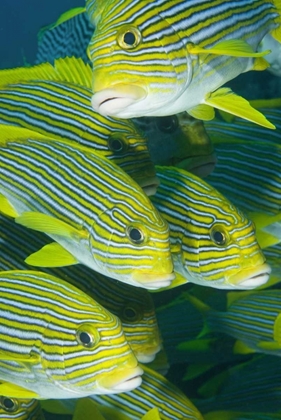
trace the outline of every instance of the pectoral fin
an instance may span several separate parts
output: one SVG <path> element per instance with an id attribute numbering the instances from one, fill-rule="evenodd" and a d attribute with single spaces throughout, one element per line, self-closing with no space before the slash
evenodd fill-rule
<path id="1" fill-rule="evenodd" d="M 230 40 L 218 42 L 216 45 L 210 48 L 204 48 L 197 45 L 188 45 L 188 52 L 192 54 L 207 54 L 222 55 L 238 57 L 262 57 L 270 53 L 270 50 L 265 51 L 261 52 L 255 52 L 251 46 L 246 42 L 242 40 L 237 39 L 233 40 Z"/>
<path id="2" fill-rule="evenodd" d="M 31 229 L 42 232 L 48 234 L 54 234 L 70 238 L 75 238 L 84 237 L 88 236 L 86 232 L 75 228 L 67 223 L 52 216 L 38 212 L 34 212 L 30 211 L 24 213 L 15 219 L 16 223 L 20 224 Z"/>
<path id="3" fill-rule="evenodd" d="M 278 343 L 281 349 L 281 312 L 277 317 L 274 324 L 274 330 L 273 337 L 274 341 Z"/>
<path id="4" fill-rule="evenodd" d="M 105 417 L 102 415 L 94 401 L 89 398 L 84 398 L 82 399 L 78 399 L 76 405 L 74 413 L 72 420 L 93 420 L 91 419 L 100 420 L 105 420 Z"/>
<path id="5" fill-rule="evenodd" d="M 3 361 L 11 361 L 20 363 L 35 364 L 39 363 L 41 359 L 39 355 L 32 354 L 31 356 L 30 354 L 24 355 L 10 354 L 5 352 L 1 350 L 0 353 L 0 360 Z"/>
<path id="6" fill-rule="evenodd" d="M 257 124 L 271 129 L 275 129 L 275 126 L 268 121 L 265 116 L 255 109 L 251 107 L 250 103 L 248 101 L 232 92 L 230 88 L 221 88 L 216 91 L 210 94 L 205 98 L 204 103 L 237 116 L 253 122 Z"/>
<path id="7" fill-rule="evenodd" d="M 18 216 L 18 214 L 14 208 L 10 203 L 6 197 L 4 195 L 0 194 L 0 212 L 5 215 L 10 217 L 14 218 Z"/>
<path id="8" fill-rule="evenodd" d="M 234 345 L 233 349 L 233 353 L 236 354 L 251 354 L 256 352 L 255 349 L 251 348 L 246 344 L 243 342 L 239 340 L 237 340 Z"/>
<path id="9" fill-rule="evenodd" d="M 160 414 L 158 408 L 154 407 L 154 408 L 149 410 L 142 418 L 141 420 L 161 420 Z"/>
<path id="10" fill-rule="evenodd" d="M 277 342 L 273 341 L 259 341 L 257 345 L 260 349 L 265 350 L 276 351 L 276 350 L 280 351 L 281 349 L 281 344 Z"/>
<path id="11" fill-rule="evenodd" d="M 42 267 L 60 267 L 72 265 L 79 263 L 79 262 L 70 252 L 65 249 L 58 243 L 54 242 L 45 246 L 38 251 L 32 254 L 25 259 L 25 262 L 30 265 Z"/>
<path id="12" fill-rule="evenodd" d="M 214 108 L 208 105 L 204 104 L 200 104 L 190 110 L 187 111 L 189 115 L 190 115 L 195 118 L 206 121 L 212 120 L 215 116 L 215 113 Z"/>
<path id="13" fill-rule="evenodd" d="M 14 384 L 6 382 L 1 382 L 0 385 L 0 395 L 9 397 L 9 398 L 30 399 L 40 399 L 40 395 L 39 395 L 34 392 Z"/>

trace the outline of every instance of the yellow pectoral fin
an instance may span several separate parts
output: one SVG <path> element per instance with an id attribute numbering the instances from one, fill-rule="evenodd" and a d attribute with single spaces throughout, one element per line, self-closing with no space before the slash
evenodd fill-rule
<path id="1" fill-rule="evenodd" d="M 249 102 L 253 108 L 257 109 L 262 108 L 280 108 L 281 106 L 281 98 L 275 98 L 271 99 L 262 99 L 250 100 Z"/>
<path id="2" fill-rule="evenodd" d="M 24 213 L 15 219 L 16 223 L 20 224 L 28 228 L 48 234 L 54 234 L 70 238 L 84 238 L 88 235 L 85 231 L 77 229 L 67 223 L 52 216 L 38 212 L 34 212 L 30 211 Z"/>
<path id="3" fill-rule="evenodd" d="M 257 343 L 257 345 L 260 349 L 265 350 L 275 351 L 279 350 L 280 352 L 281 348 L 281 344 L 277 342 L 273 341 L 261 341 Z"/>
<path id="4" fill-rule="evenodd" d="M 67 415 L 71 415 L 73 414 L 73 410 L 72 407 L 70 408 L 67 407 L 67 404 L 64 404 L 62 400 L 47 399 L 49 400 L 44 400 L 40 401 L 40 406 L 41 404 L 42 409 L 50 413 L 56 414 Z"/>
<path id="5" fill-rule="evenodd" d="M 0 360 L 3 361 L 7 360 L 8 361 L 12 361 L 20 363 L 36 364 L 40 362 L 41 359 L 39 355 L 32 354 L 31 356 L 30 354 L 24 355 L 10 354 L 3 351 L 0 351 Z"/>
<path id="6" fill-rule="evenodd" d="M 72 420 L 93 420 L 91 419 L 100 420 L 105 420 L 105 417 L 102 415 L 97 406 L 92 399 L 88 398 L 81 398 L 83 399 L 78 399 L 76 405 L 74 413 Z"/>
<path id="7" fill-rule="evenodd" d="M 270 65 L 267 60 L 262 57 L 259 57 L 254 60 L 252 70 L 257 71 L 263 71 L 270 67 Z"/>
<path id="8" fill-rule="evenodd" d="M 270 129 L 275 129 L 275 126 L 268 121 L 265 116 L 255 109 L 251 107 L 250 103 L 248 101 L 232 92 L 230 88 L 221 88 L 216 91 L 210 94 L 205 98 L 204 103 L 229 113 L 245 119 Z"/>
<path id="9" fill-rule="evenodd" d="M 150 410 L 143 416 L 141 420 L 161 420 L 160 414 L 158 408 L 154 407 L 154 408 Z"/>
<path id="10" fill-rule="evenodd" d="M 281 312 L 277 317 L 274 324 L 274 330 L 273 335 L 274 341 L 278 343 L 281 349 Z"/>
<path id="11" fill-rule="evenodd" d="M 208 105 L 204 104 L 200 104 L 190 110 L 187 111 L 188 114 L 195 118 L 206 121 L 212 120 L 215 116 L 215 113 L 214 108 Z"/>
<path id="12" fill-rule="evenodd" d="M 0 212 L 5 215 L 10 217 L 14 218 L 18 216 L 18 214 L 14 208 L 10 203 L 6 197 L 4 195 L 0 194 Z"/>
<path id="13" fill-rule="evenodd" d="M 10 398 L 31 399 L 40 399 L 40 395 L 39 395 L 34 392 L 14 384 L 6 382 L 1 382 L 0 385 L 0 395 L 5 396 Z"/>
<path id="14" fill-rule="evenodd" d="M 259 230 L 265 227 L 273 224 L 273 223 L 281 221 L 281 211 L 277 214 L 269 214 L 254 212 L 248 212 L 247 214 L 251 220 L 255 223 L 256 229 Z"/>
<path id="15" fill-rule="evenodd" d="M 269 247 L 273 246 L 279 243 L 280 243 L 281 239 L 277 236 L 275 236 L 266 232 L 264 232 L 261 230 L 257 230 L 256 233 L 256 238 L 259 245 L 261 249 L 265 249 Z"/>
<path id="16" fill-rule="evenodd" d="M 215 366 L 216 366 L 216 363 L 199 363 L 197 364 L 191 364 L 189 365 L 185 374 L 183 378 L 183 381 L 186 381 L 194 379 L 199 376 L 206 372 Z"/>
<path id="17" fill-rule="evenodd" d="M 239 340 L 237 340 L 234 345 L 233 349 L 233 353 L 236 354 L 249 354 L 257 352 L 255 350 L 251 348 L 243 342 Z"/>
<path id="18" fill-rule="evenodd" d="M 265 51 L 261 52 L 255 52 L 251 46 L 246 42 L 242 40 L 237 39 L 233 40 L 221 41 L 214 46 L 210 48 L 203 48 L 198 45 L 187 45 L 188 52 L 192 54 L 205 54 L 224 55 L 238 57 L 262 57 L 270 53 L 270 50 Z"/>
<path id="19" fill-rule="evenodd" d="M 65 249 L 59 244 L 55 242 L 47 245 L 42 248 L 38 251 L 32 254 L 25 259 L 25 262 L 30 265 L 42 267 L 60 267 L 78 264 L 79 262 L 70 252 Z"/>
<path id="20" fill-rule="evenodd" d="M 63 13 L 57 20 L 57 21 L 50 25 L 44 27 L 39 31 L 38 36 L 39 42 L 42 38 L 42 37 L 47 30 L 51 30 L 69 20 L 76 16 L 85 12 L 87 12 L 86 11 L 85 7 L 75 7 L 77 8 L 73 8 Z"/>

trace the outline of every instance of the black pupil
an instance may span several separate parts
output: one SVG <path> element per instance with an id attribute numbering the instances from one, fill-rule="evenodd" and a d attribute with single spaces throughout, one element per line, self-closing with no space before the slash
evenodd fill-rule
<path id="1" fill-rule="evenodd" d="M 136 40 L 136 39 L 135 35 L 131 32 L 126 32 L 124 36 L 124 41 L 126 44 L 131 46 L 135 44 Z"/>
<path id="2" fill-rule="evenodd" d="M 132 228 L 130 231 L 130 238 L 134 241 L 140 241 L 142 239 L 142 235 L 140 231 L 141 230 L 135 229 L 137 228 Z"/>
<path id="3" fill-rule="evenodd" d="M 84 345 L 89 345 L 91 342 L 91 336 L 86 332 L 81 332 L 79 336 L 81 343 L 86 344 Z"/>
<path id="4" fill-rule="evenodd" d="M 168 133 L 173 133 L 178 127 L 178 121 L 176 117 L 162 117 L 164 118 L 160 118 L 158 124 L 157 124 L 160 131 Z"/>
<path id="5" fill-rule="evenodd" d="M 224 235 L 221 232 L 217 231 L 215 233 L 214 231 L 213 237 L 216 243 L 217 242 L 218 244 L 223 243 L 224 239 Z"/>
<path id="6" fill-rule="evenodd" d="M 13 401 L 13 400 L 6 398 L 4 398 L 3 401 L 3 405 L 6 409 L 10 410 L 14 408 L 15 406 L 14 402 Z"/>
<path id="7" fill-rule="evenodd" d="M 129 319 L 135 318 L 136 314 L 136 312 L 131 308 L 126 308 L 124 311 L 124 315 Z"/>
<path id="8" fill-rule="evenodd" d="M 111 147 L 114 151 L 118 152 L 122 151 L 123 147 L 123 143 L 119 139 L 115 139 L 111 141 Z"/>

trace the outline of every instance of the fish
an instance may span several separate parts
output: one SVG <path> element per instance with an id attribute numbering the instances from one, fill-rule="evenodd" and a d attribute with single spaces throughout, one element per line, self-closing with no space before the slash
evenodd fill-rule
<path id="1" fill-rule="evenodd" d="M 255 412 L 260 413 L 265 413 L 280 414 L 280 365 L 275 357 L 268 355 L 258 355 L 252 359 L 244 362 L 237 365 L 228 367 L 218 374 L 209 379 L 200 387 L 198 391 L 204 398 L 194 398 L 193 401 L 203 414 L 205 419 L 205 413 L 222 410 L 235 411 L 251 413 Z M 251 417 L 251 420 L 259 419 L 259 417 Z"/>
<path id="2" fill-rule="evenodd" d="M 56 241 L 46 246 L 26 259 L 26 263 L 36 266 L 63 266 L 81 263 L 100 273 L 115 279 L 135 286 L 153 289 L 169 286 L 174 278 L 173 265 L 170 248 L 169 235 L 169 228 L 140 187 L 123 171 L 109 160 L 86 148 L 75 146 L 67 142 L 49 140 L 44 136 L 26 129 L 2 124 L 0 138 L 0 207 L 3 214 L 15 218 L 16 223 L 35 230 L 44 232 Z"/>
<path id="3" fill-rule="evenodd" d="M 257 352 L 277 356 L 281 356 L 281 292 L 277 289 L 272 290 L 251 291 L 243 292 L 229 292 L 227 296 L 228 302 L 227 311 L 217 311 L 213 310 L 207 305 L 191 295 L 186 298 L 205 315 L 206 322 L 205 327 L 200 334 L 201 336 L 209 331 L 217 331 L 231 336 L 237 339 L 233 348 L 233 352 L 245 354 Z"/>
<path id="4" fill-rule="evenodd" d="M 216 419 L 225 420 L 254 420 L 252 419 L 259 420 L 275 420 L 280 419 L 280 414 L 268 413 L 253 412 L 247 413 L 249 412 L 231 411 L 214 411 L 204 415 L 204 419 L 207 420 L 218 420 Z"/>
<path id="5" fill-rule="evenodd" d="M 280 58 L 281 46 L 279 42 L 270 34 L 266 34 L 259 45 L 258 50 L 258 51 L 267 50 L 271 50 L 270 54 L 268 54 L 266 59 L 270 65 L 267 69 L 268 71 L 274 75 L 274 76 L 281 77 L 281 62 Z"/>
<path id="6" fill-rule="evenodd" d="M 161 117 L 146 117 L 133 119 L 134 123 L 145 133 L 148 141 L 148 147 L 151 159 L 155 165 L 162 166 L 173 166 L 182 168 L 200 177 L 205 178 L 214 170 L 217 160 L 213 145 L 205 129 L 203 122 L 190 116 L 184 112 L 176 115 Z"/>
<path id="7" fill-rule="evenodd" d="M 142 371 L 123 333 L 120 320 L 80 290 L 60 279 L 38 271 L 22 270 L 13 270 L 0 273 L 1 304 L 0 313 L 0 387 L 1 395 L 11 398 L 59 399 L 68 398 L 77 398 L 97 393 L 105 393 L 124 392 L 140 385 Z"/>
<path id="8" fill-rule="evenodd" d="M 255 228 L 251 220 L 247 217 L 221 194 L 203 180 L 190 173 L 179 168 L 156 166 L 156 171 L 160 184 L 155 195 L 150 198 L 152 202 L 162 216 L 169 223 L 172 255 L 176 277 L 184 282 L 190 282 L 205 286 L 224 289 L 250 289 L 260 286 L 268 281 L 271 268 L 265 263 L 265 258 L 258 244 L 255 234 Z"/>
<path id="9" fill-rule="evenodd" d="M 21 399 L 9 398 L 2 396 L 0 398 L 0 419 L 8 420 L 12 419 L 25 420 L 44 420 L 45 418 L 39 402 L 38 400 L 32 399 Z"/>
<path id="10" fill-rule="evenodd" d="M 162 347 L 162 343 L 152 297 L 150 293 L 143 288 L 137 288 L 102 275 L 83 265 L 74 265 L 70 266 L 57 268 L 40 268 L 40 270 L 46 273 L 57 277 L 68 282 L 81 290 L 88 295 L 121 320 L 123 330 L 126 338 L 139 362 L 144 363 L 151 363 Z M 0 214 L 0 271 L 9 270 L 26 270 L 35 268 L 23 262 L 28 256 L 49 243 L 51 241 L 42 233 L 27 229 L 19 224 L 15 223 L 13 219 L 4 216 Z"/>
<path id="11" fill-rule="evenodd" d="M 14 69 L 0 70 L 0 123 L 26 128 L 57 140 L 68 140 L 94 150 L 111 160 L 119 166 L 142 186 L 148 195 L 154 193 L 158 183 L 155 177 L 155 170 L 150 158 L 146 138 L 140 133 L 132 122 L 109 117 L 104 117 L 92 110 L 91 103 L 91 69 L 89 65 L 84 63 L 81 58 L 68 57 L 54 61 L 54 66 L 49 63 L 28 67 L 22 67 Z"/>
<path id="12" fill-rule="evenodd" d="M 89 397 L 97 404 L 102 415 L 108 419 L 123 419 L 128 419 L 138 420 L 141 419 L 146 420 L 146 414 L 152 410 L 159 409 L 160 420 L 190 419 L 193 420 L 203 420 L 202 415 L 190 400 L 183 392 L 164 377 L 146 366 L 142 366 L 144 371 L 142 384 L 132 392 L 125 392 L 121 394 L 101 395 L 93 395 Z M 62 402 L 69 412 L 74 412 L 77 401 L 65 400 Z M 52 406 L 51 402 L 42 402 L 44 406 Z"/>
<path id="13" fill-rule="evenodd" d="M 105 3 L 92 0 L 87 0 L 85 5 L 89 21 L 94 25 L 95 29 L 88 47 L 88 56 L 93 66 L 92 101 L 93 109 L 102 114 L 123 118 L 131 118 L 147 116 L 162 116 L 175 114 L 185 111 L 197 119 L 209 120 L 214 117 L 214 108 L 223 110 L 271 129 L 275 128 L 261 113 L 251 107 L 248 101 L 237 95 L 228 88 L 222 86 L 242 73 L 251 70 L 265 70 L 269 65 L 264 57 L 269 51 L 256 52 L 257 47 L 266 34 L 270 33 L 279 42 L 281 41 L 280 22 L 280 2 L 276 0 L 243 0 L 232 2 L 230 8 L 228 1 L 213 0 L 203 4 L 202 0 L 178 0 L 168 3 L 164 0 L 150 1 L 143 8 L 143 3 L 136 0 L 112 0 Z"/>

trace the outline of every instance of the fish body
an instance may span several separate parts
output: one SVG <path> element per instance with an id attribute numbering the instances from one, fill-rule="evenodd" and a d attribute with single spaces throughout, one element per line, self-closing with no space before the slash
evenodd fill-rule
<path id="1" fill-rule="evenodd" d="M 250 220 L 221 194 L 207 183 L 194 175 L 178 168 L 156 166 L 158 176 L 160 183 L 156 195 L 152 197 L 152 202 L 169 224 L 170 232 L 171 246 L 175 270 L 180 276 L 188 281 L 202 285 L 218 288 L 229 289 L 235 288 L 246 289 L 254 288 L 267 282 L 270 270 L 256 240 L 254 226 Z"/>
<path id="2" fill-rule="evenodd" d="M 123 329 L 125 336 L 138 360 L 142 363 L 147 363 L 152 361 L 162 345 L 152 298 L 148 291 L 142 288 L 138 288 L 106 277 L 98 273 L 83 265 L 72 265 L 72 266 L 56 268 L 40 268 L 41 271 L 60 278 L 68 282 L 78 288 L 98 302 L 104 307 L 121 320 Z M 0 215 L 0 271 L 7 270 L 26 270 L 32 268 L 24 262 L 27 257 L 50 242 L 43 233 L 34 231 L 26 228 L 14 222 L 13 219 Z"/>
<path id="3" fill-rule="evenodd" d="M 86 9 L 90 22 L 96 27 L 88 48 L 88 55 L 93 65 L 93 108 L 102 114 L 128 118 L 146 116 L 164 116 L 186 111 L 201 119 L 210 119 L 214 117 L 212 107 L 227 109 L 233 113 L 243 113 L 246 118 L 256 118 L 256 122 L 273 127 L 254 112 L 242 98 L 238 98 L 227 89 L 219 89 L 223 84 L 241 74 L 254 68 L 265 69 L 268 65 L 262 57 L 265 53 L 256 53 L 257 46 L 268 32 L 280 40 L 280 6 L 277 1 L 251 0 L 234 2 L 213 0 L 206 3 L 199 0 L 178 0 L 168 3 L 163 0 L 149 0 L 145 6 L 137 0 L 110 1 L 106 3 L 87 0 Z"/>
<path id="4" fill-rule="evenodd" d="M 81 263 L 103 274 L 127 283 L 146 288 L 156 288 L 170 285 L 174 277 L 169 242 L 169 232 L 167 224 L 162 218 L 138 185 L 119 168 L 108 160 L 84 148 L 75 147 L 68 142 L 50 141 L 45 137 L 25 129 L 2 125 L 0 155 L 1 167 L 0 172 L 1 212 L 14 217 L 16 222 L 33 229 L 46 233 L 57 241 L 26 260 L 30 264 L 40 266 L 61 266 Z"/>
<path id="5" fill-rule="evenodd" d="M 16 270 L 3 272 L 0 276 L 1 300 L 0 321 L 0 389 L 2 395 L 12 398 L 77 398 L 95 393 L 121 392 L 139 385 L 142 371 L 137 365 L 137 361 L 122 331 L 120 320 L 78 289 L 60 279 L 41 272 Z"/>
<path id="6" fill-rule="evenodd" d="M 140 184 L 144 187 L 157 183 L 155 179 L 155 170 L 149 156 L 146 138 L 142 136 L 132 122 L 109 117 L 104 117 L 92 110 L 91 103 L 91 70 L 89 65 L 78 59 L 68 57 L 55 61 L 54 65 L 47 63 L 36 66 L 0 71 L 0 123 L 23 127 L 58 140 L 67 140 L 88 147 L 112 160 Z"/>
<path id="7" fill-rule="evenodd" d="M 0 419 L 5 420 L 15 419 L 20 420 L 45 420 L 45 418 L 39 402 L 38 400 L 32 399 L 12 399 L 2 396 L 0 399 Z"/>

